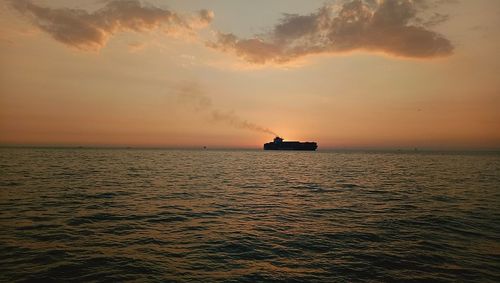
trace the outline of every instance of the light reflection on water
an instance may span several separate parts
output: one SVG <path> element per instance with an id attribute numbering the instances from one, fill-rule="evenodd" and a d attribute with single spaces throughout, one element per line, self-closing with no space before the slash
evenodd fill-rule
<path id="1" fill-rule="evenodd" d="M 403 281 L 407 280 L 478 281 L 499 281 L 500 234 L 500 156 L 493 154 L 462 154 L 224 151 L 83 149 L 5 149 L 0 149 L 0 207 L 1 211 L 0 250 L 0 281 L 29 279 L 44 280 L 87 280 L 266 281 Z"/>

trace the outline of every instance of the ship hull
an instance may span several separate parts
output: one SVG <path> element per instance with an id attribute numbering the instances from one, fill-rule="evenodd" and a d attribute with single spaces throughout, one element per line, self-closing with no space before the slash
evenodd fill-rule
<path id="1" fill-rule="evenodd" d="M 268 143 L 264 144 L 264 150 L 283 150 L 304 151 L 315 151 L 317 148 L 317 144 L 314 142 L 282 142 L 278 144 L 274 143 L 270 142 L 272 143 Z"/>

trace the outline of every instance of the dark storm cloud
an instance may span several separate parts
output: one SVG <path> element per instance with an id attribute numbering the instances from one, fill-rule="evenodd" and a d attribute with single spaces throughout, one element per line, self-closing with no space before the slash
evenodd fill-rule
<path id="1" fill-rule="evenodd" d="M 21 13 L 31 17 L 34 24 L 57 40 L 69 46 L 87 50 L 98 50 L 106 44 L 110 36 L 121 31 L 134 31 L 139 32 L 162 28 L 168 33 L 174 33 L 178 31 L 188 32 L 209 24 L 213 17 L 213 12 L 205 10 L 199 11 L 196 15 L 186 16 L 167 10 L 151 6 L 144 6 L 137 0 L 107 1 L 104 7 L 92 13 L 85 10 L 62 8 L 58 9 L 40 6 L 29 0 L 11 0 L 11 6 Z"/>
<path id="2" fill-rule="evenodd" d="M 356 50 L 363 50 L 377 52 L 382 52 L 396 56 L 412 58 L 431 58 L 445 56 L 452 54 L 453 46 L 450 41 L 443 36 L 427 28 L 446 20 L 447 15 L 435 14 L 433 18 L 427 21 L 417 17 L 418 13 L 429 8 L 437 3 L 420 0 L 387 0 L 383 1 L 365 0 L 352 0 L 344 3 L 339 10 L 330 5 L 325 5 L 310 15 L 285 14 L 281 21 L 266 34 L 249 39 L 242 39 L 231 33 L 218 33 L 216 40 L 208 43 L 210 47 L 220 50 L 235 53 L 249 62 L 261 64 L 269 62 L 282 63 L 307 55 L 325 53 L 338 53 Z"/>

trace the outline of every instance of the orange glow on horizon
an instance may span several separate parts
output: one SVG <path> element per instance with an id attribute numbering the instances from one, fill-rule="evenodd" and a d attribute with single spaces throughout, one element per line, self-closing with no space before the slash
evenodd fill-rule
<path id="1" fill-rule="evenodd" d="M 328 52 L 320 34 L 328 30 L 312 30 L 303 25 L 293 26 L 302 18 L 281 18 L 281 14 L 320 16 L 318 10 L 325 3 L 268 3 L 270 10 L 256 23 L 253 17 L 243 17 L 236 22 L 231 7 L 223 2 L 206 3 L 175 0 L 168 8 L 160 7 L 159 13 L 178 15 L 184 24 L 172 23 L 159 16 L 142 21 L 148 10 L 137 3 L 125 18 L 118 17 L 102 3 L 81 3 L 77 1 L 47 1 L 32 3 L 48 8 L 42 11 L 64 13 L 76 7 L 92 12 L 100 7 L 106 11 L 94 17 L 111 17 L 119 26 L 100 26 L 103 22 L 77 18 L 68 22 L 53 18 L 43 23 L 37 21 L 36 9 L 1 2 L 0 71 L 0 145 L 72 145 L 164 147 L 259 148 L 274 137 L 264 133 L 267 127 L 287 140 L 316 141 L 320 148 L 431 148 L 500 149 L 500 85 L 498 81 L 500 39 L 493 33 L 500 22 L 496 14 L 497 2 L 489 1 L 442 4 L 435 12 L 451 15 L 441 23 L 417 29 L 428 41 L 383 30 L 385 38 L 396 37 L 394 47 L 370 37 L 349 47 L 345 52 Z M 222 48 L 209 47 L 218 31 L 230 35 Z M 191 101 L 179 99 L 181 83 L 192 87 L 185 94 Z M 77 33 L 82 23 L 103 33 Z M 87 52 L 78 48 L 89 44 L 99 47 Z M 273 35 L 281 23 L 295 28 L 281 30 Z M 263 3 L 233 3 L 244 8 Z M 302 37 L 290 31 L 300 31 L 309 35 Z M 442 40 L 433 42 L 429 35 L 435 35 Z M 275 61 L 290 57 L 280 64 Z M 449 47 L 443 51 L 432 49 Z M 417 58 L 421 54 L 433 56 Z"/>

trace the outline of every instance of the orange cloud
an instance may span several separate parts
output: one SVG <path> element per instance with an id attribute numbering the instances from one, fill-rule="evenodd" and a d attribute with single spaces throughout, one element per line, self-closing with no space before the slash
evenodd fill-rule
<path id="1" fill-rule="evenodd" d="M 134 31 L 139 32 L 162 28 L 166 33 L 189 32 L 206 26 L 213 20 L 213 12 L 206 10 L 201 10 L 197 14 L 188 16 L 179 14 L 171 11 L 151 6 L 144 6 L 137 0 L 110 1 L 102 8 L 92 13 L 81 9 L 71 9 L 65 8 L 57 9 L 39 6 L 28 0 L 11 0 L 11 5 L 18 11 L 30 17 L 35 25 L 58 41 L 81 50 L 98 50 L 105 46 L 111 36 L 121 31 Z"/>
<path id="2" fill-rule="evenodd" d="M 424 1 L 402 0 L 383 0 L 379 1 L 367 0 L 352 0 L 347 2 L 337 11 L 332 5 L 325 5 L 316 12 L 308 15 L 287 14 L 269 33 L 249 39 L 242 39 L 231 33 L 218 33 L 216 40 L 206 43 L 210 47 L 227 52 L 232 52 L 249 62 L 258 64 L 273 63 L 285 63 L 307 55 L 325 53 L 338 53 L 356 50 L 364 50 L 385 53 L 403 57 L 416 58 L 430 58 L 451 55 L 453 50 L 451 42 L 439 34 L 426 28 L 446 20 L 446 15 L 434 14 L 432 18 L 426 21 L 417 16 L 417 12 L 422 9 Z"/>

